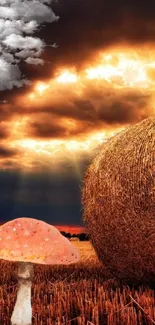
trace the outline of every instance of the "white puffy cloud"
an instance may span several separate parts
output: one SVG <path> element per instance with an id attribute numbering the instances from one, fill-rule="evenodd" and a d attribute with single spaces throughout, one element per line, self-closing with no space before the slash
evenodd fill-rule
<path id="1" fill-rule="evenodd" d="M 43 50 L 43 48 L 39 49 L 38 51 L 30 50 L 25 49 L 20 51 L 16 53 L 15 54 L 16 57 L 19 58 L 25 59 L 31 57 L 35 57 L 33 58 L 38 57 L 42 54 Z"/>
<path id="2" fill-rule="evenodd" d="M 28 84 L 28 80 L 24 79 L 21 79 L 21 73 L 19 68 L 17 64 L 13 64 L 8 60 L 4 59 L 2 55 L 0 58 L 0 90 L 10 89 L 11 90 L 14 86 L 19 87 L 23 86 L 24 84 Z"/>
<path id="3" fill-rule="evenodd" d="M 24 21 L 18 20 L 8 20 L 0 19 L 0 40 L 5 40 L 6 37 L 11 35 L 14 34 L 18 35 L 22 35 L 23 32 L 29 34 L 33 33 L 36 29 L 37 29 L 38 25 L 36 21 L 32 21 L 27 23 L 22 22 Z"/>
<path id="4" fill-rule="evenodd" d="M 44 46 L 44 45 L 43 41 L 38 38 L 26 36 L 26 37 L 21 36 L 21 35 L 12 34 L 6 37 L 6 38 L 2 43 L 11 49 L 15 50 L 20 49 L 34 49 L 38 50 Z"/>
<path id="5" fill-rule="evenodd" d="M 33 34 L 38 28 L 41 23 L 46 22 L 50 23 L 56 21 L 60 17 L 57 17 L 49 6 L 51 0 L 0 0 L 0 72 L 1 70 L 0 79 L 0 90 L 11 89 L 15 86 L 20 87 L 28 83 L 20 71 L 19 64 L 21 60 L 25 60 L 26 63 L 31 64 L 42 64 L 45 62 L 43 60 L 38 58 L 42 53 L 46 45 L 41 39 L 33 36 L 28 36 Z"/>
<path id="6" fill-rule="evenodd" d="M 43 65 L 44 64 L 44 60 L 38 58 L 28 57 L 25 61 L 26 63 L 31 64 L 38 65 L 39 64 Z"/>

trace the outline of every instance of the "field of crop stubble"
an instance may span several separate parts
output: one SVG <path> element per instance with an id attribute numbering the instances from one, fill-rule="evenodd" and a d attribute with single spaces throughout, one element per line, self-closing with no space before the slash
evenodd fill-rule
<path id="1" fill-rule="evenodd" d="M 97 258 L 90 242 L 71 241 L 75 246 L 79 248 L 81 255 L 81 261 L 76 264 L 67 266 L 45 266 L 35 265 L 34 271 L 35 271 L 32 288 L 33 324 L 38 325 L 123 325 L 144 325 L 155 324 L 155 294 L 153 289 L 146 286 L 132 287 L 120 285 L 114 278 L 108 280 L 104 272 L 104 268 Z M 17 290 L 17 264 L 1 260 L 0 263 L 0 325 L 9 325 L 11 316 L 15 302 Z"/>

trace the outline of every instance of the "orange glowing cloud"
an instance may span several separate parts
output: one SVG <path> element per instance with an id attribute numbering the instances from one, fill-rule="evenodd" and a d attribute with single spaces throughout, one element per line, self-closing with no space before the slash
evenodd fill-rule
<path id="1" fill-rule="evenodd" d="M 62 83 L 66 84 L 65 83 L 69 84 L 70 83 L 74 83 L 78 81 L 78 78 L 76 74 L 71 72 L 67 70 L 63 70 L 65 71 L 60 72 L 60 74 L 56 79 L 56 80 L 58 83 Z"/>
<path id="2" fill-rule="evenodd" d="M 90 155 L 95 147 L 101 143 L 130 125 L 154 113 L 155 99 L 154 92 L 155 86 L 154 69 L 155 53 L 150 55 L 149 48 L 144 48 L 142 56 L 139 49 L 113 48 L 106 52 L 100 52 L 95 56 L 93 61 L 86 64 L 81 71 L 77 71 L 75 67 L 60 67 L 56 71 L 54 77 L 45 82 L 40 80 L 35 83 L 30 89 L 29 93 L 16 97 L 15 104 L 15 113 L 11 120 L 11 131 L 10 138 L 7 138 L 6 142 L 12 150 L 16 149 L 20 151 L 20 162 L 24 167 L 30 168 L 37 159 L 41 159 L 42 164 L 48 165 L 50 158 L 58 163 L 65 159 L 73 161 L 81 157 L 81 155 Z"/>

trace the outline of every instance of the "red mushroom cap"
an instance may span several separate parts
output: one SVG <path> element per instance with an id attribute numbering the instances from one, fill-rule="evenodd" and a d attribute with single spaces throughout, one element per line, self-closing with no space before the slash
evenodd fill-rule
<path id="1" fill-rule="evenodd" d="M 18 218 L 13 220 L 6 223 L 0 227 L 0 258 L 5 260 L 14 261 L 31 262 L 39 264 L 66 264 L 76 263 L 80 258 L 79 252 L 73 244 L 59 232 L 59 230 L 53 226 L 48 224 L 45 222 L 40 220 L 29 218 Z"/>

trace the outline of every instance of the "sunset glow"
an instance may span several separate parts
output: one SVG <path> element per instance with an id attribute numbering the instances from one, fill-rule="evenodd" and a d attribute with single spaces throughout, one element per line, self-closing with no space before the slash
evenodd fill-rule
<path id="1" fill-rule="evenodd" d="M 60 231 L 64 231 L 73 235 L 74 234 L 79 234 L 83 232 L 83 233 L 87 233 L 87 230 L 83 227 L 81 225 L 81 227 L 77 225 L 78 226 L 74 226 L 60 225 L 55 225 L 56 228 Z"/>
<path id="2" fill-rule="evenodd" d="M 81 196 L 85 173 L 93 158 L 109 145 L 110 138 L 125 131 L 146 119 L 155 115 L 155 1 L 142 1 L 138 7 L 136 1 L 98 0 L 94 2 L 90 0 L 71 0 L 63 1 L 39 0 L 35 1 L 19 0 L 0 0 L 0 176 L 1 192 L 0 219 L 4 221 L 21 216 L 31 217 L 44 220 L 50 224 L 56 225 L 63 230 L 69 232 L 81 232 L 83 224 L 82 216 L 83 212 Z"/>
<path id="3" fill-rule="evenodd" d="M 60 74 L 56 79 L 57 82 L 60 83 L 65 83 L 63 84 L 68 83 L 73 83 L 77 82 L 77 75 L 65 70 L 66 71 L 62 71 Z"/>
<path id="4" fill-rule="evenodd" d="M 111 87 L 124 87 L 126 86 L 132 88 L 148 88 L 152 86 L 155 82 L 149 76 L 149 72 L 150 70 L 154 71 L 155 67 L 154 61 L 155 55 L 148 59 L 146 50 L 146 56 L 141 57 L 140 55 L 134 51 L 125 52 L 118 50 L 113 50 L 113 54 L 106 54 L 100 53 L 95 60 L 96 63 L 92 62 L 78 74 L 77 74 L 75 70 L 74 74 L 69 68 L 60 70 L 56 77 L 50 80 L 49 84 L 40 83 L 36 87 L 36 92 L 44 93 L 48 89 L 51 87 L 51 82 L 56 83 L 64 84 L 77 83 L 78 81 L 80 87 L 89 80 L 98 80 L 101 82 L 110 83 Z"/>
<path id="5" fill-rule="evenodd" d="M 123 98 L 132 97 L 128 101 L 129 110 L 138 93 L 139 99 L 141 96 L 148 96 L 148 101 L 149 111 L 153 113 L 155 100 L 154 94 L 155 82 L 155 55 L 150 55 L 149 49 L 144 49 L 142 57 L 138 50 L 114 49 L 107 52 L 99 52 L 92 62 L 88 62 L 81 71 L 77 72 L 75 67 L 60 68 L 56 71 L 55 76 L 48 81 L 39 81 L 35 84 L 31 86 L 29 94 L 16 97 L 16 105 L 22 105 L 23 113 L 22 118 L 18 116 L 12 120 L 12 136 L 6 141 L 12 149 L 18 149 L 20 152 L 20 162 L 24 167 L 31 168 L 35 160 L 42 156 L 42 163 L 47 163 L 50 157 L 58 163 L 64 159 L 74 160 L 81 156 L 82 153 L 89 155 L 95 147 L 130 125 L 130 123 L 119 125 L 116 121 L 110 129 L 107 123 L 99 121 L 98 116 L 101 112 L 102 105 L 105 105 L 105 112 L 114 99 L 119 102 Z M 85 108 L 89 100 L 95 109 L 92 113 L 89 106 Z M 96 92 L 103 95 L 102 101 L 95 97 Z M 82 118 L 79 118 L 76 114 L 77 109 Z M 110 96 L 108 101 L 107 94 L 104 100 L 105 91 Z M 79 110 L 77 106 L 83 102 Z M 82 117 L 84 113 L 87 117 Z M 64 114 L 62 108 L 64 106 Z M 67 108 L 67 116 L 65 111 Z"/>
<path id="6" fill-rule="evenodd" d="M 86 228 L 78 225 L 67 225 L 63 224 L 65 225 L 52 225 L 55 226 L 61 233 L 61 231 L 65 231 L 66 233 L 70 233 L 72 235 L 74 234 L 87 233 L 87 232 Z M 0 222 L 0 226 L 1 226 L 6 222 Z"/>
<path id="7" fill-rule="evenodd" d="M 36 91 L 39 92 L 40 96 L 41 95 L 45 92 L 45 90 L 49 88 L 49 85 L 47 84 L 39 83 L 36 87 Z"/>

